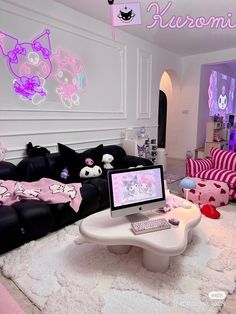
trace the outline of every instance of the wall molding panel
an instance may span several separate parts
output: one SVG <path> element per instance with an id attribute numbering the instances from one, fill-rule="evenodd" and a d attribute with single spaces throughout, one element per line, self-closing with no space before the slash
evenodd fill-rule
<path id="1" fill-rule="evenodd" d="M 103 128 L 95 129 L 97 128 L 91 129 L 77 129 L 59 130 L 53 131 L 49 130 L 36 132 L 21 132 L 13 133 L 15 132 L 7 133 L 1 133 L 0 137 L 7 137 L 24 136 L 28 135 L 32 136 L 37 135 L 58 134 L 75 133 L 84 133 L 95 132 L 97 135 L 97 132 L 103 131 L 107 132 L 108 131 L 113 131 L 121 130 L 125 129 L 120 127 L 118 128 Z"/>
<path id="2" fill-rule="evenodd" d="M 113 120 L 125 120 L 123 113 L 114 112 L 112 111 L 108 112 L 108 110 L 105 115 L 103 112 L 94 111 L 88 112 L 90 111 L 83 112 L 79 111 L 57 110 L 23 109 L 12 109 L 0 108 L 0 121 L 17 121 L 19 120 L 24 121 L 57 120 L 108 120 L 106 119 Z"/>
<path id="3" fill-rule="evenodd" d="M 152 75 L 152 54 L 149 52 L 147 52 L 138 48 L 137 51 L 137 96 L 136 111 L 136 115 L 137 119 L 150 119 L 151 117 L 151 97 Z"/>
<path id="4" fill-rule="evenodd" d="M 35 145 L 39 145 L 49 148 L 51 152 L 57 151 L 57 143 L 61 142 L 76 150 L 81 151 L 96 146 L 101 143 L 105 145 L 121 145 L 127 127 L 132 127 L 135 131 L 144 125 L 152 139 L 157 133 L 157 123 L 151 112 L 151 103 L 152 73 L 153 59 L 156 54 L 156 47 L 143 40 L 126 33 L 121 29 L 117 29 L 116 40 L 113 40 L 110 25 L 100 22 L 61 4 L 57 1 L 5 0 L 0 0 L 0 30 L 22 39 L 32 38 L 46 28 L 51 30 L 51 41 L 53 54 L 59 46 L 80 56 L 88 74 L 88 88 L 83 95 L 79 93 L 81 105 L 76 108 L 71 109 L 63 107 L 59 97 L 55 91 L 58 83 L 54 80 L 48 81 L 46 86 L 48 90 L 47 99 L 39 105 L 35 106 L 29 102 L 22 102 L 13 94 L 12 83 L 13 78 L 8 71 L 6 60 L 0 59 L 1 64 L 0 97 L 0 143 L 7 148 L 6 159 L 16 164 L 25 156 L 26 144 L 30 141 Z"/>
<path id="5" fill-rule="evenodd" d="M 98 114 L 103 115 L 104 118 L 109 119 L 115 116 L 119 119 L 127 119 L 127 51 L 127 45 L 123 43 L 116 41 L 87 30 L 63 19 L 59 19 L 54 16 L 47 15 L 45 12 L 41 12 L 40 14 L 33 9 L 24 6 L 19 4 L 18 2 L 14 2 L 6 0 L 4 2 L 0 0 L 2 4 L 1 10 L 16 16 L 22 17 L 29 20 L 61 30 L 66 32 L 79 38 L 80 37 L 86 38 L 94 43 L 98 43 L 115 50 L 120 60 L 120 102 L 119 106 L 116 111 L 98 110 L 94 111 L 92 110 L 88 111 L 77 109 L 79 110 L 55 110 L 55 112 L 67 112 L 85 114 L 89 114 L 93 115 L 94 113 Z M 45 113 L 51 111 L 44 109 Z M 28 15 L 29 10 L 32 14 Z M 16 11 L 15 6 L 19 9 Z"/>

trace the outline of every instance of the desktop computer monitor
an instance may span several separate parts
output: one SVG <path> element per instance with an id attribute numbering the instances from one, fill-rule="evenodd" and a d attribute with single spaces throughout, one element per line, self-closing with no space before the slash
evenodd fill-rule
<path id="1" fill-rule="evenodd" d="M 126 216 L 148 210 L 157 209 L 165 206 L 165 189 L 164 184 L 163 169 L 161 165 L 156 166 L 147 166 L 138 168 L 114 170 L 108 171 L 108 182 L 111 212 L 111 216 L 114 217 Z"/>

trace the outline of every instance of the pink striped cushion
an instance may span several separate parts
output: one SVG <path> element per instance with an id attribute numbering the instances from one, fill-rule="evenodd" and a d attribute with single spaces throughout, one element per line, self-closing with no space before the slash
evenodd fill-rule
<path id="1" fill-rule="evenodd" d="M 218 149 L 220 148 L 212 147 L 210 151 L 213 163 L 213 166 L 214 168 L 231 170 L 236 171 L 236 153 L 222 150 Z"/>
<path id="2" fill-rule="evenodd" d="M 213 168 L 213 163 L 211 159 L 211 158 L 202 159 L 194 160 L 190 158 L 187 158 L 186 161 L 186 176 L 192 177 L 196 176 L 194 175 L 200 171 L 207 170 Z"/>
<path id="3" fill-rule="evenodd" d="M 214 169 L 199 171 L 201 172 L 196 173 L 195 176 L 196 177 L 204 179 L 208 179 L 213 180 L 225 182 L 231 188 L 236 188 L 236 172 L 224 169 L 218 169 L 212 168 Z"/>
<path id="4" fill-rule="evenodd" d="M 229 194 L 231 200 L 236 199 L 236 189 L 230 189 Z"/>

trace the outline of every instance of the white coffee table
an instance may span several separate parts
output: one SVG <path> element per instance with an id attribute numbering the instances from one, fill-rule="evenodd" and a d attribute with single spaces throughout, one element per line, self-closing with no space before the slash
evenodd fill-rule
<path id="1" fill-rule="evenodd" d="M 170 256 L 176 256 L 182 254 L 191 240 L 192 230 L 201 220 L 201 214 L 199 208 L 195 205 L 193 203 L 191 209 L 177 208 L 167 213 L 154 216 L 155 212 L 143 213 L 149 215 L 151 219 L 160 218 L 177 218 L 180 222 L 179 226 L 174 226 L 170 229 L 142 234 L 135 236 L 130 227 L 130 224 L 126 217 L 111 218 L 110 209 L 99 212 L 85 218 L 80 225 L 80 231 L 82 235 L 86 240 L 100 244 L 107 245 L 109 250 L 114 253 L 127 253 L 132 245 L 143 248 L 143 266 L 149 270 L 155 272 L 164 272 L 168 269 L 169 265 Z"/>

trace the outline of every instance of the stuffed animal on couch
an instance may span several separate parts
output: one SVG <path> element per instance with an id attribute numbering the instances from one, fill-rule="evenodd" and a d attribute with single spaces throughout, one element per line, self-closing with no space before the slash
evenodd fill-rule
<path id="1" fill-rule="evenodd" d="M 102 166 L 103 146 L 102 144 L 94 148 L 84 152 L 78 153 L 74 150 L 65 145 L 58 143 L 58 147 L 62 163 L 64 167 L 61 173 L 61 178 L 70 180 L 71 181 L 80 181 L 80 179 L 86 179 L 98 177 L 102 175 Z M 67 174 L 65 177 L 65 170 Z"/>
<path id="2" fill-rule="evenodd" d="M 48 154 L 50 154 L 50 152 L 47 148 L 39 146 L 38 145 L 34 146 L 33 145 L 30 141 L 26 146 L 26 152 L 29 157 L 44 156 Z"/>
<path id="3" fill-rule="evenodd" d="M 102 175 L 102 162 L 103 146 L 102 144 L 92 149 L 88 152 L 88 151 L 78 154 L 77 158 L 79 170 L 79 177 L 82 178 L 91 178 L 98 177 Z"/>
<path id="4" fill-rule="evenodd" d="M 102 158 L 103 165 L 104 169 L 109 170 L 114 168 L 114 165 L 113 167 L 112 163 L 114 159 L 114 157 L 110 154 L 104 154 Z"/>

